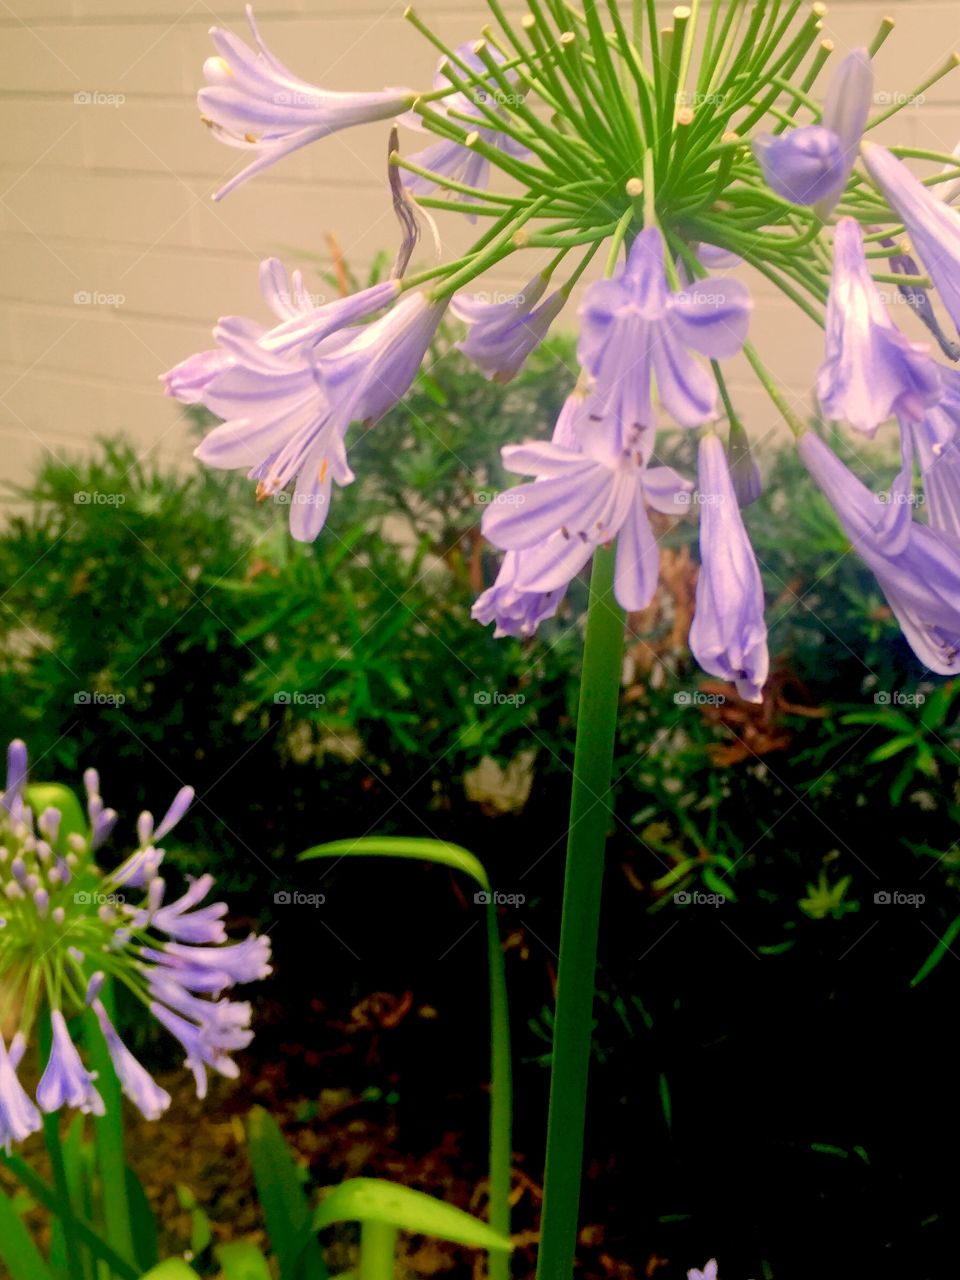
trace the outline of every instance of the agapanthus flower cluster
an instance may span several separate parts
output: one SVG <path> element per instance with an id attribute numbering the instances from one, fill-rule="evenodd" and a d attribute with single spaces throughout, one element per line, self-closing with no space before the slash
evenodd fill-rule
<path id="1" fill-rule="evenodd" d="M 117 813 L 103 804 L 96 769 L 85 771 L 87 822 L 84 830 L 70 830 L 71 806 L 50 804 L 35 813 L 29 802 L 27 748 L 19 739 L 8 747 L 6 784 L 0 805 L 0 1023 L 17 1027 L 8 1044 L 0 1033 L 0 1147 L 22 1141 L 42 1126 L 42 1116 L 68 1108 L 95 1115 L 104 1115 L 105 1103 L 81 1051 L 96 1024 L 123 1092 L 147 1119 L 155 1120 L 170 1106 L 170 1097 L 123 1042 L 111 1020 L 103 996 L 106 981 L 132 994 L 183 1047 L 186 1066 L 193 1072 L 199 1097 L 206 1095 L 208 1069 L 233 1078 L 238 1069 L 231 1055 L 251 1042 L 251 1005 L 224 995 L 236 986 L 264 978 L 270 971 L 268 938 L 251 935 L 241 942 L 229 944 L 223 922 L 228 908 L 223 902 L 206 902 L 214 881 L 206 874 L 193 879 L 179 898 L 170 895 L 162 872 L 164 839 L 185 814 L 193 799 L 193 788 L 182 787 L 157 825 L 149 812 L 141 813 L 136 823 L 137 848 L 112 871 L 102 871 L 94 858 L 115 827 Z M 44 1023 L 50 1045 L 32 1098 L 21 1081 L 21 1067 L 28 1050 L 37 1055 Z"/>
<path id="2" fill-rule="evenodd" d="M 891 106 L 876 111 L 874 57 L 893 29 L 886 18 L 870 41 L 840 57 L 822 36 L 823 6 L 723 3 L 676 9 L 664 30 L 642 6 L 534 4 L 517 20 L 491 1 L 492 22 L 474 42 L 451 49 L 410 9 L 406 15 L 441 57 L 428 88 L 329 93 L 282 67 L 254 27 L 255 50 L 218 28 L 199 105 L 219 138 L 256 154 L 225 192 L 300 147 L 338 129 L 392 119 L 434 136 L 429 146 L 392 150 L 384 194 L 397 208 L 407 235 L 416 216 L 441 209 L 463 214 L 486 227 L 467 254 L 318 305 L 273 259 L 262 266 L 264 293 L 277 324 L 234 318 L 219 321 L 215 349 L 190 358 L 167 375 L 169 392 L 222 418 L 196 452 L 210 466 L 247 469 L 261 499 L 293 485 L 289 519 L 294 537 L 313 541 L 324 525 L 334 485 L 350 484 L 350 427 L 370 427 L 407 393 L 443 319 L 466 326 L 459 348 L 491 381 L 506 382 L 518 373 L 580 285 L 578 368 L 551 438 L 507 447 L 504 466 L 524 479 L 487 507 L 482 529 L 506 553 L 496 579 L 475 603 L 475 617 L 504 635 L 527 636 L 557 612 L 568 586 L 600 547 L 616 544 L 615 598 L 625 610 L 643 610 L 657 589 L 661 517 L 699 515 L 701 562 L 690 648 L 706 671 L 734 683 L 743 698 L 760 701 L 768 670 L 763 580 L 742 513 L 762 487 L 750 438 L 724 380 L 723 362 L 742 352 L 796 438 L 805 462 L 880 585 L 917 655 L 934 671 L 950 674 L 960 663 L 960 375 L 944 362 L 960 355 L 944 324 L 960 325 L 960 160 L 955 152 L 878 146 L 869 133 L 917 96 L 900 93 Z M 824 331 L 824 359 L 813 383 L 822 415 L 868 437 L 896 423 L 903 468 L 888 495 L 867 489 L 793 413 L 749 334 L 752 303 L 741 269 L 755 268 Z M 657 463 L 658 433 L 667 427 L 696 432 L 697 476 L 687 478 Z M 513 276 L 516 289 L 499 297 L 476 283 L 493 272 Z M 922 93 L 959 64 L 953 54 L 917 88 Z M 892 317 L 896 301 L 918 329 L 912 337 Z M 936 166 L 922 181 L 904 163 L 908 158 Z"/>

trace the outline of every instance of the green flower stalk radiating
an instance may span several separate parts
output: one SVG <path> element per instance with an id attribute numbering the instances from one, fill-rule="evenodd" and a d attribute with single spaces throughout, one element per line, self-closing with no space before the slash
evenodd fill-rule
<path id="1" fill-rule="evenodd" d="M 864 144 L 865 135 L 894 109 L 870 118 L 874 99 L 873 55 L 891 31 L 886 19 L 871 44 L 847 53 L 828 77 L 832 46 L 821 38 L 823 6 L 721 3 L 675 8 L 670 26 L 660 29 L 652 6 L 634 5 L 629 21 L 615 3 L 533 2 L 519 19 L 489 0 L 493 21 L 473 42 L 450 48 L 412 9 L 405 15 L 440 56 L 430 87 L 334 93 L 290 71 L 275 57 L 249 15 L 256 48 L 217 28 L 199 106 L 219 139 L 252 152 L 255 160 L 218 194 L 332 132 L 395 117 L 434 141 L 389 155 L 403 182 L 390 184 L 410 247 L 418 214 L 450 209 L 487 227 L 459 258 L 319 307 L 270 259 L 263 269 L 264 295 L 279 324 L 232 318 L 216 326 L 216 348 L 188 359 L 166 376 L 171 395 L 204 405 L 223 420 L 196 451 L 209 466 L 247 469 L 262 497 L 291 485 L 290 531 L 303 542 L 319 537 L 335 491 L 355 478 L 348 461 L 351 423 L 373 424 L 407 392 L 445 311 L 468 326 L 462 349 L 493 381 L 509 381 L 562 313 L 575 283 L 605 258 L 607 280 L 590 284 L 581 313 L 579 390 L 588 401 L 561 446 L 593 459 L 605 452 L 630 452 L 645 472 L 661 421 L 712 431 L 726 418 L 735 499 L 752 500 L 760 488 L 746 427 L 724 385 L 720 363 L 742 349 L 795 434 L 800 429 L 747 335 L 750 304 L 745 285 L 728 272 L 752 266 L 826 332 L 825 360 L 816 383 L 824 413 L 871 432 L 893 415 L 911 437 L 947 394 L 943 368 L 922 344 L 908 343 L 890 316 L 877 284 L 902 285 L 904 221 L 930 278 L 916 275 L 909 294 L 945 353 L 954 353 L 934 311 L 938 294 L 955 320 L 960 313 L 960 215 L 937 191 L 954 191 L 960 167 L 954 155 Z M 620 535 L 633 571 L 617 570 L 616 597 L 628 609 L 647 599 L 657 560 L 640 520 L 624 527 L 615 502 L 575 529 L 584 553 L 560 545 L 570 534 L 562 507 L 543 537 L 511 532 L 502 576 L 478 603 L 477 616 L 505 633 L 528 634 L 554 612 L 567 584 L 600 545 Z M 475 291 L 474 281 L 494 270 L 514 272 L 518 290 L 502 299 Z M 914 155 L 941 167 L 921 183 L 902 162 Z M 920 87 L 925 89 L 957 64 L 952 57 Z M 740 686 L 760 692 L 747 672 L 732 671 Z M 543 477 L 530 520 L 554 481 Z M 757 648 L 754 626 L 739 648 Z M 487 517 L 491 532 L 503 523 L 494 509 Z M 926 483 L 944 492 L 928 467 Z"/>
<path id="2" fill-rule="evenodd" d="M 122 1090 L 147 1119 L 158 1119 L 171 1100 L 123 1043 L 100 997 L 107 978 L 127 988 L 182 1045 L 200 1097 L 205 1096 L 207 1068 L 232 1077 L 238 1073 L 230 1054 L 251 1042 L 250 1005 L 223 997 L 235 985 L 258 980 L 270 973 L 268 939 L 254 936 L 230 945 L 223 924 L 225 903 L 203 904 L 214 882 L 208 874 L 193 880 L 180 898 L 168 900 L 161 865 L 165 855 L 160 843 L 185 814 L 193 798 L 193 788 L 182 787 L 158 825 L 146 811 L 137 820 L 137 847 L 114 871 L 102 872 L 94 855 L 113 830 L 118 814 L 104 806 L 95 769 L 84 772 L 88 821 L 83 830 L 69 829 L 73 797 L 59 789 L 49 789 L 59 801 L 34 814 L 27 800 L 27 751 L 22 741 L 9 746 L 6 788 L 0 795 L 0 1022 L 18 1025 L 9 1047 L 0 1034 L 0 1147 L 19 1142 L 41 1127 L 41 1114 L 68 1108 L 103 1116 L 104 1100 L 74 1041 L 70 1019 L 92 1009 Z M 33 1102 L 18 1079 L 18 1068 L 42 1021 L 48 1023 L 50 1047 Z"/>

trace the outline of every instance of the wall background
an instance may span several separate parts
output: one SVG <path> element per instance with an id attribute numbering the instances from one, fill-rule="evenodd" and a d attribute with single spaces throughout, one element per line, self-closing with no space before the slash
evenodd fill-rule
<path id="1" fill-rule="evenodd" d="M 181 357 L 208 345 L 211 321 L 228 312 L 263 315 L 257 288 L 257 262 L 271 252 L 310 270 L 309 252 L 325 257 L 324 231 L 334 231 L 348 260 L 361 267 L 378 249 L 395 247 L 394 218 L 384 198 L 385 126 L 368 126 L 309 147 L 214 206 L 209 193 L 242 164 L 239 154 L 215 142 L 199 121 L 194 101 L 213 23 L 247 33 L 241 0 L 0 0 L 0 443 L 4 476 L 22 478 L 43 446 L 61 455 L 85 447 L 97 433 L 129 431 L 143 450 L 183 458 L 187 436 L 178 405 L 162 396 L 156 376 Z M 279 57 L 305 78 L 335 89 L 426 83 L 435 63 L 427 44 L 403 18 L 404 0 L 259 0 L 256 9 L 263 34 Z M 897 19 L 897 29 L 878 58 L 878 85 L 888 92 L 907 94 L 960 43 L 960 5 L 929 0 L 882 5 L 866 0 L 842 0 L 827 13 L 823 29 L 841 52 L 870 40 L 884 13 Z M 804 409 L 820 341 L 811 324 L 760 286 L 754 340 Z M 959 70 L 896 121 L 896 137 L 913 145 L 951 149 L 960 136 Z M 489 15 L 481 0 L 420 0 L 418 10 L 454 44 L 476 34 Z M 775 416 L 739 366 L 731 372 L 739 403 L 757 437 L 773 425 Z M 441 215 L 445 244 L 453 250 L 464 238 L 452 215 Z M 419 145 L 417 135 L 404 131 L 409 152 Z M 495 282 L 509 288 L 523 282 L 512 278 Z"/>

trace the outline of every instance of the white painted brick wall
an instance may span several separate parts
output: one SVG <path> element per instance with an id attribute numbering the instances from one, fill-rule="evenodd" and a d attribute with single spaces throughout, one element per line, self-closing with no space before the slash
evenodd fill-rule
<path id="1" fill-rule="evenodd" d="M 193 98 L 209 48 L 207 29 L 214 22 L 245 32 L 241 0 L 2 0 L 0 17 L 0 437 L 5 474 L 22 479 L 41 446 L 58 452 L 82 448 L 98 433 L 128 430 L 143 449 L 183 458 L 186 436 L 178 406 L 161 396 L 157 374 L 206 342 L 212 320 L 231 311 L 259 314 L 256 263 L 270 251 L 312 270 L 309 254 L 325 255 L 324 232 L 333 231 L 349 259 L 361 267 L 396 234 L 381 187 L 386 130 L 378 126 L 335 137 L 301 152 L 215 207 L 208 195 L 240 163 L 236 153 L 218 145 L 198 121 Z M 306 77 L 336 89 L 427 82 L 434 62 L 431 50 L 403 18 L 403 0 L 261 0 L 256 9 L 267 38 L 280 57 Z M 824 26 L 841 50 L 869 40 L 885 12 L 899 24 L 878 60 L 880 83 L 890 91 L 907 93 L 960 42 L 960 4 L 928 0 L 889 4 L 844 0 L 829 11 Z M 820 340 L 810 323 L 760 285 L 755 341 L 801 405 L 805 407 Z M 897 121 L 897 135 L 915 145 L 950 149 L 960 135 L 960 71 Z M 418 9 L 454 44 L 476 33 L 490 16 L 480 0 L 421 0 Z M 739 363 L 730 374 L 744 413 L 761 433 L 775 418 Z M 83 91 L 125 95 L 121 106 L 76 105 L 73 95 Z M 464 243 L 469 228 L 446 216 L 441 224 L 450 250 Z M 75 294 L 123 294 L 121 306 L 75 305 Z"/>

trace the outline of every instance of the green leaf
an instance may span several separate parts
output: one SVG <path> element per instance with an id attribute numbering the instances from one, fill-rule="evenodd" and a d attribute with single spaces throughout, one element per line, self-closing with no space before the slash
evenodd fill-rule
<path id="1" fill-rule="evenodd" d="M 299 862 L 324 857 L 362 856 L 381 856 L 418 859 L 444 865 L 468 875 L 487 892 L 491 887 L 484 867 L 475 856 L 458 845 L 427 838 L 381 836 L 339 840 L 312 847 L 299 855 Z"/>
<path id="2" fill-rule="evenodd" d="M 208 1217 L 200 1205 L 191 1189 L 184 1184 L 176 1184 L 176 1194 L 180 1207 L 191 1214 L 191 1231 L 190 1248 L 193 1255 L 197 1257 L 205 1252 L 212 1242 L 212 1233 Z"/>
<path id="3" fill-rule="evenodd" d="M 328 1273 L 311 1225 L 311 1208 L 303 1188 L 297 1165 L 279 1127 L 270 1114 L 261 1107 L 254 1107 L 249 1114 L 247 1127 L 251 1162 L 271 1244 L 276 1255 L 281 1280 L 325 1280 Z"/>
<path id="4" fill-rule="evenodd" d="M 911 981 L 911 986 L 915 987 L 927 977 L 937 966 L 952 946 L 960 932 L 960 916 L 958 916 L 950 924 L 934 949 Z"/>
<path id="5" fill-rule="evenodd" d="M 0 1188 L 0 1258 L 6 1265 L 10 1280 L 52 1280 L 51 1273 L 36 1247 L 14 1206 L 13 1202 Z"/>
<path id="6" fill-rule="evenodd" d="M 867 763 L 877 763 L 889 759 L 903 751 L 916 745 L 916 738 L 914 734 L 910 736 L 898 736 L 893 738 L 873 751 L 867 758 Z"/>
<path id="7" fill-rule="evenodd" d="M 224 1280 L 272 1280 L 268 1264 L 262 1254 L 251 1242 L 236 1242 L 221 1246 L 215 1251 L 224 1275 Z"/>
<path id="8" fill-rule="evenodd" d="M 478 1219 L 460 1209 L 405 1186 L 375 1179 L 357 1178 L 341 1183 L 323 1201 L 315 1213 L 313 1224 L 316 1231 L 337 1223 L 374 1221 L 399 1227 L 413 1234 L 420 1234 L 470 1247 L 506 1252 L 512 1249 L 512 1242 Z"/>
<path id="9" fill-rule="evenodd" d="M 153 1211 L 139 1178 L 128 1165 L 126 1171 L 127 1194 L 133 1238 L 133 1244 L 138 1264 L 142 1267 L 148 1268 L 158 1263 L 158 1231 Z"/>

